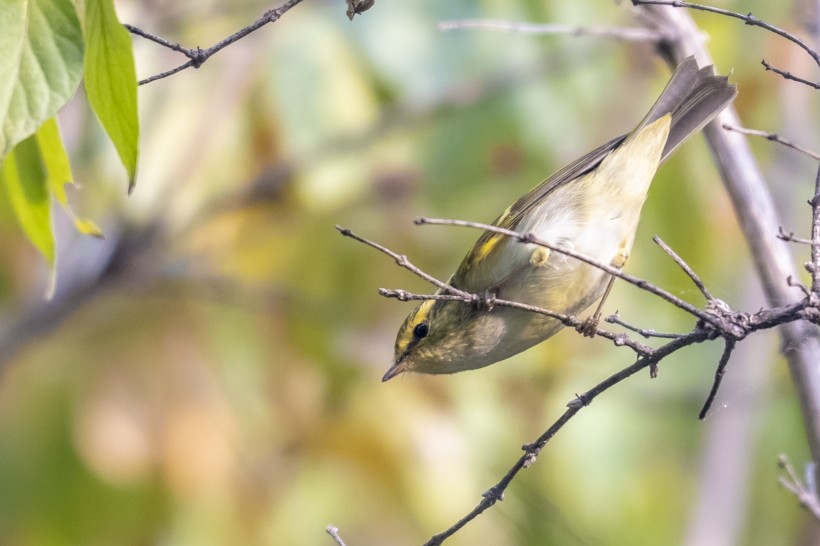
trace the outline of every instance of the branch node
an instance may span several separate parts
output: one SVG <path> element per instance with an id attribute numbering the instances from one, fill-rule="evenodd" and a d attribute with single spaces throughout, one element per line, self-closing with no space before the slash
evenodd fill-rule
<path id="1" fill-rule="evenodd" d="M 482 493 L 482 497 L 488 500 L 492 505 L 496 502 L 504 500 L 504 491 L 497 486 L 495 486 Z"/>
<path id="2" fill-rule="evenodd" d="M 719 299 L 715 298 L 708 301 L 706 309 L 709 314 L 716 318 L 717 328 L 715 332 L 718 336 L 723 337 L 727 340 L 738 341 L 746 337 L 750 331 L 750 318 L 748 314 L 734 312 L 727 303 Z M 715 323 L 708 324 L 702 323 L 700 326 L 706 329 L 715 328 Z"/>
<path id="3" fill-rule="evenodd" d="M 195 48 L 188 51 L 187 55 L 191 61 L 191 66 L 195 69 L 200 68 L 210 55 L 204 50 L 198 46 Z"/>
<path id="4" fill-rule="evenodd" d="M 586 398 L 588 397 L 584 394 L 580 394 L 580 395 L 576 393 L 576 397 L 567 404 L 567 408 L 572 409 L 579 409 L 585 407 L 589 405 L 591 401 Z"/>
<path id="5" fill-rule="evenodd" d="M 527 446 L 527 452 L 525 455 L 523 463 L 523 467 L 528 469 L 535 463 L 540 452 L 540 449 L 531 445 Z"/>

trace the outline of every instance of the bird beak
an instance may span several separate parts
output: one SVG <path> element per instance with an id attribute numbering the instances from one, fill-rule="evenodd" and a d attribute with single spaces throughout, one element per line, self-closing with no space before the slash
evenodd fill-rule
<path id="1" fill-rule="evenodd" d="M 383 377 L 382 381 L 385 382 L 397 376 L 404 372 L 408 370 L 409 360 L 405 355 L 396 361 L 386 373 Z"/>

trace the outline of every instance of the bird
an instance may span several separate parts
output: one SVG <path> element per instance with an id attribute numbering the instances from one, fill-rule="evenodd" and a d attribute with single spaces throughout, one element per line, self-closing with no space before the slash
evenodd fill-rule
<path id="1" fill-rule="evenodd" d="M 599 268 L 531 242 L 523 242 L 495 232 L 484 231 L 446 284 L 454 288 L 481 296 L 474 301 L 425 300 L 406 317 L 397 334 L 392 365 L 382 378 L 385 382 L 403 373 L 446 374 L 481 368 L 509 358 L 549 338 L 563 327 L 561 320 L 517 308 L 490 304 L 494 298 L 520 302 L 575 317 L 608 292 L 614 278 Z M 735 98 L 738 89 L 724 76 L 717 76 L 712 65 L 701 68 L 693 56 L 679 64 L 656 102 L 634 130 L 603 144 L 550 176 L 516 201 L 494 220 L 494 226 L 532 235 L 555 246 L 571 250 L 620 270 L 629 259 L 644 202 L 656 170 L 686 139 L 701 129 Z M 603 301 L 586 325 L 594 332 Z"/>

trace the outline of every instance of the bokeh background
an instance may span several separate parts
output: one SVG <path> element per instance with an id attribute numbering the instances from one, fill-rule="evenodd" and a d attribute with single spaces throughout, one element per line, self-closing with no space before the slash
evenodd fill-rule
<path id="1" fill-rule="evenodd" d="M 334 544 L 323 529 L 333 523 L 349 546 L 419 544 L 465 515 L 574 396 L 633 361 L 630 351 L 564 331 L 541 346 L 493 367 L 450 377 L 404 377 L 382 385 L 397 328 L 412 305 L 378 297 L 379 286 L 424 292 L 430 288 L 378 253 L 337 234 L 337 223 L 390 247 L 438 277 L 447 278 L 478 234 L 457 228 L 413 226 L 418 215 L 488 221 L 544 177 L 599 144 L 635 126 L 670 75 L 649 45 L 588 36 L 532 36 L 506 32 L 438 30 L 439 22 L 475 18 L 588 25 L 640 26 L 627 2 L 522 0 L 378 1 L 373 9 L 349 23 L 343 1 L 307 0 L 277 22 L 224 50 L 202 67 L 140 88 L 141 156 L 137 190 L 127 198 L 125 175 L 81 93 L 59 117 L 80 188 L 70 193 L 75 210 L 103 226 L 105 242 L 77 235 L 60 210 L 54 211 L 59 245 L 57 296 L 44 302 L 49 272 L 14 223 L 5 198 L 0 206 L 0 543 L 14 545 L 197 544 Z M 706 344 L 667 359 L 655 381 L 643 374 L 604 394 L 567 426 L 509 489 L 505 500 L 470 524 L 447 544 L 764 545 L 810 543 L 810 520 L 777 482 L 780 452 L 802 467 L 808 456 L 798 407 L 777 336 L 766 332 L 741 343 L 710 418 L 697 421 L 722 347 Z M 650 240 L 657 233 L 690 263 L 716 295 L 738 309 L 755 310 L 765 305 L 740 231 L 702 137 L 697 137 L 664 166 L 655 180 L 627 269 L 696 304 L 704 303 L 692 285 Z M 817 140 L 817 100 L 810 90 L 762 71 L 760 58 L 813 79 L 808 56 L 775 36 L 722 17 L 696 13 L 721 73 L 731 73 L 741 92 L 735 104 L 748 127 L 776 131 L 811 147 Z M 256 19 L 270 4 L 254 0 L 231 2 L 118 2 L 121 20 L 188 45 L 210 45 Z M 752 143 L 781 210 L 784 229 L 806 236 L 815 163 L 762 140 Z M 617 283 L 606 309 L 641 327 L 684 333 L 693 326 L 690 317 L 631 287 Z M 819 19 L 810 2 L 735 1 L 713 4 L 760 17 L 811 40 Z M 185 60 L 144 40 L 134 39 L 138 73 L 145 78 Z M 795 247 L 796 264 L 808 259 L 805 249 Z"/>

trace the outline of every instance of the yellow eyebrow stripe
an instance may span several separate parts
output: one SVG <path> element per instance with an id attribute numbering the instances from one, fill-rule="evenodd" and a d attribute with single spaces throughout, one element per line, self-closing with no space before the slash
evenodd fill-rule
<path id="1" fill-rule="evenodd" d="M 406 321 L 400 336 L 396 344 L 396 352 L 400 354 L 404 353 L 408 348 L 414 337 L 413 332 L 416 325 L 421 322 L 426 321 L 434 304 L 434 300 L 426 300 L 416 309 L 411 318 Z"/>
<path id="2" fill-rule="evenodd" d="M 416 314 L 415 318 L 413 322 L 415 325 L 426 320 L 435 301 L 433 300 L 425 300 L 419 307 Z"/>

